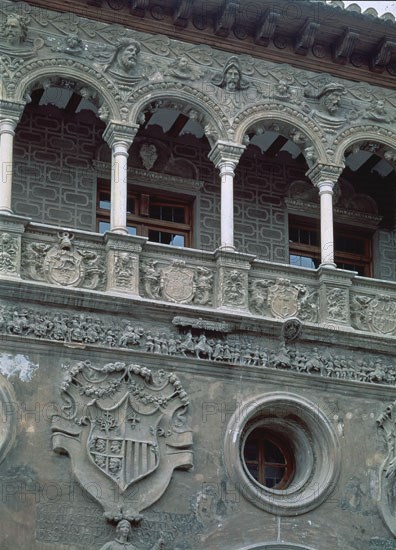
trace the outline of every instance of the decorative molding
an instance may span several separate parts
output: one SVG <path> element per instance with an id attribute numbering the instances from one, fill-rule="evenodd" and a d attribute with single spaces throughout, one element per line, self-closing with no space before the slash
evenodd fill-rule
<path id="1" fill-rule="evenodd" d="M 182 192 L 197 192 L 203 188 L 204 182 L 200 180 L 190 179 L 184 178 L 177 176 L 139 169 L 133 168 L 128 168 L 128 177 L 131 183 L 135 183 L 140 185 L 166 189 L 172 188 L 172 190 Z M 102 177 L 106 177 L 110 178 L 111 174 L 111 164 L 106 162 L 94 160 L 93 164 L 101 178 Z"/>

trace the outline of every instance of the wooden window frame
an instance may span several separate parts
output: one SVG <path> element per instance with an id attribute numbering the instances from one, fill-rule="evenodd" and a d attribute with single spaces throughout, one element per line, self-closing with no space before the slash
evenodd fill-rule
<path id="1" fill-rule="evenodd" d="M 150 189 L 137 188 L 134 184 L 134 189 L 128 188 L 127 196 L 128 200 L 133 200 L 135 205 L 135 212 L 127 214 L 127 226 L 131 226 L 136 227 L 136 235 L 148 237 L 150 230 L 154 231 L 179 234 L 184 236 L 184 247 L 188 247 L 192 246 L 193 232 L 193 197 L 184 198 L 176 197 L 172 194 L 166 195 L 163 193 Z M 158 219 L 149 216 L 149 212 L 152 202 L 159 206 L 182 208 L 184 209 L 184 223 Z M 97 182 L 96 219 L 98 232 L 100 222 L 110 223 L 110 209 L 100 208 L 100 198 L 102 193 L 107 193 L 111 199 L 110 181 L 100 178 Z"/>
<path id="2" fill-rule="evenodd" d="M 336 265 L 343 264 L 355 265 L 362 269 L 362 276 L 369 277 L 373 276 L 372 236 L 372 232 L 363 229 L 359 227 L 335 223 L 334 226 L 334 253 L 335 261 Z M 289 234 L 292 227 L 317 232 L 317 245 L 310 245 L 302 243 L 293 243 L 289 241 L 289 256 L 293 255 L 310 257 L 315 260 L 320 264 L 321 255 L 320 244 L 320 221 L 315 218 L 300 218 L 296 216 L 289 216 Z M 338 250 L 336 244 L 338 237 L 344 237 L 348 239 L 358 239 L 363 241 L 364 253 L 362 254 Z"/>
<path id="3" fill-rule="evenodd" d="M 252 477 L 261 485 L 270 489 L 283 490 L 289 486 L 295 472 L 295 463 L 292 451 L 288 442 L 277 434 L 272 432 L 266 428 L 258 426 L 246 437 L 244 446 L 252 439 L 257 442 L 257 460 L 247 460 L 245 456 L 245 449 L 243 449 L 243 459 L 247 470 Z M 284 473 L 280 481 L 272 487 L 266 486 L 266 476 L 265 471 L 266 467 L 274 467 L 284 469 Z M 266 460 L 265 453 L 265 443 L 268 442 L 277 447 L 285 459 L 285 463 L 277 463 Z M 258 479 L 256 479 L 250 471 L 249 465 L 258 466 Z"/>

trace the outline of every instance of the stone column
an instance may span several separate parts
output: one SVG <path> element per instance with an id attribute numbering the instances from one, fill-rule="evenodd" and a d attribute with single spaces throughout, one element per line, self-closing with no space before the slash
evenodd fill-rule
<path id="1" fill-rule="evenodd" d="M 111 209 L 110 226 L 112 232 L 127 234 L 127 168 L 128 150 L 133 141 L 139 127 L 138 125 L 131 125 L 129 126 L 114 122 L 110 122 L 107 127 L 103 135 L 104 139 L 112 149 L 112 164 L 111 187 Z"/>
<path id="2" fill-rule="evenodd" d="M 234 172 L 240 158 L 246 147 L 242 145 L 222 141 L 218 141 L 209 153 L 209 158 L 220 171 L 221 183 L 221 232 L 220 249 L 232 251 L 235 250 L 234 241 L 234 221 L 233 186 Z"/>
<path id="3" fill-rule="evenodd" d="M 13 169 L 13 150 L 15 130 L 25 106 L 23 103 L 14 103 L 6 101 L 0 101 L 0 164 L 1 174 L 0 197 L 0 213 L 12 214 L 12 191 Z"/>
<path id="4" fill-rule="evenodd" d="M 333 190 L 338 178 L 344 168 L 336 165 L 326 165 L 317 163 L 306 174 L 318 189 L 320 198 L 320 215 L 321 237 L 321 267 L 337 268 L 334 259 L 334 234 L 333 211 Z"/>

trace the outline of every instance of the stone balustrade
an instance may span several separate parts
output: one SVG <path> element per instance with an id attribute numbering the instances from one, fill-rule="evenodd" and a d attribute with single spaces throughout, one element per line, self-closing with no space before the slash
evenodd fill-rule
<path id="1" fill-rule="evenodd" d="M 324 327 L 369 332 L 387 337 L 396 335 L 396 283 L 360 277 L 353 272 L 324 267 L 314 270 L 258 260 L 255 256 L 219 248 L 213 252 L 175 247 L 149 242 L 146 238 L 113 233 L 99 234 L 32 223 L 28 219 L 16 216 L 4 215 L 0 217 L 0 277 L 4 279 L 17 279 L 68 288 L 77 288 L 149 301 L 167 302 L 203 312 L 214 310 L 256 318 L 264 318 L 282 321 L 297 317 L 302 323 Z"/>

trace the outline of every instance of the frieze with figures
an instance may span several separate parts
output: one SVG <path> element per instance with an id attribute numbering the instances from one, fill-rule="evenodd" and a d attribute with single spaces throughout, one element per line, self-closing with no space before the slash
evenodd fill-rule
<path id="1" fill-rule="evenodd" d="M 2 34 L 0 40 L 1 70 L 10 99 L 18 96 L 19 83 L 33 70 L 46 65 L 64 67 L 65 73 L 71 70 L 76 80 L 78 72 L 87 73 L 112 95 L 113 99 L 97 98 L 101 114 L 105 120 L 116 117 L 126 121 L 131 111 L 130 107 L 139 103 L 139 98 L 146 94 L 148 85 L 153 90 L 164 90 L 164 85 L 179 89 L 181 102 L 184 93 L 202 96 L 205 88 L 205 101 L 216 115 L 218 123 L 229 133 L 227 139 L 233 140 L 235 128 L 252 107 L 258 110 L 268 106 L 272 109 L 292 108 L 317 135 L 320 140 L 325 132 L 331 141 L 349 125 L 366 120 L 380 127 L 391 128 L 396 116 L 393 92 L 363 83 L 353 83 L 285 65 L 279 65 L 247 55 L 233 56 L 205 45 L 185 44 L 173 38 L 152 36 L 141 32 L 123 29 L 117 26 L 75 17 L 72 30 L 67 15 L 31 7 L 22 15 L 12 10 L 12 4 L 3 0 L 0 5 L 0 11 L 3 15 Z M 293 140 L 305 139 L 300 145 L 308 150 L 314 145 L 312 137 L 307 142 L 307 136 L 298 136 L 298 129 Z M 215 121 L 205 115 L 208 131 Z M 31 90 L 25 88 L 19 95 L 27 97 Z M 139 112 L 133 115 L 137 121 Z"/>
<path id="2" fill-rule="evenodd" d="M 156 356 L 188 358 L 200 361 L 212 361 L 218 364 L 229 364 L 237 366 L 276 369 L 335 379 L 377 384 L 396 385 L 396 372 L 395 365 L 380 357 L 368 357 L 356 360 L 354 356 L 339 355 L 329 352 L 322 352 L 315 348 L 305 351 L 291 344 L 294 338 L 289 338 L 284 334 L 279 345 L 271 347 L 264 346 L 262 337 L 219 332 L 219 326 L 208 324 L 206 328 L 193 328 L 194 324 L 201 327 L 206 325 L 200 320 L 187 326 L 181 326 L 177 320 L 179 331 L 162 328 L 154 330 L 151 326 L 128 319 L 112 319 L 90 314 L 59 312 L 50 313 L 47 309 L 16 308 L 10 305 L 3 305 L 0 309 L 0 334 L 10 335 L 16 337 L 28 337 L 42 341 L 62 342 L 66 344 L 128 350 L 152 354 Z"/>

